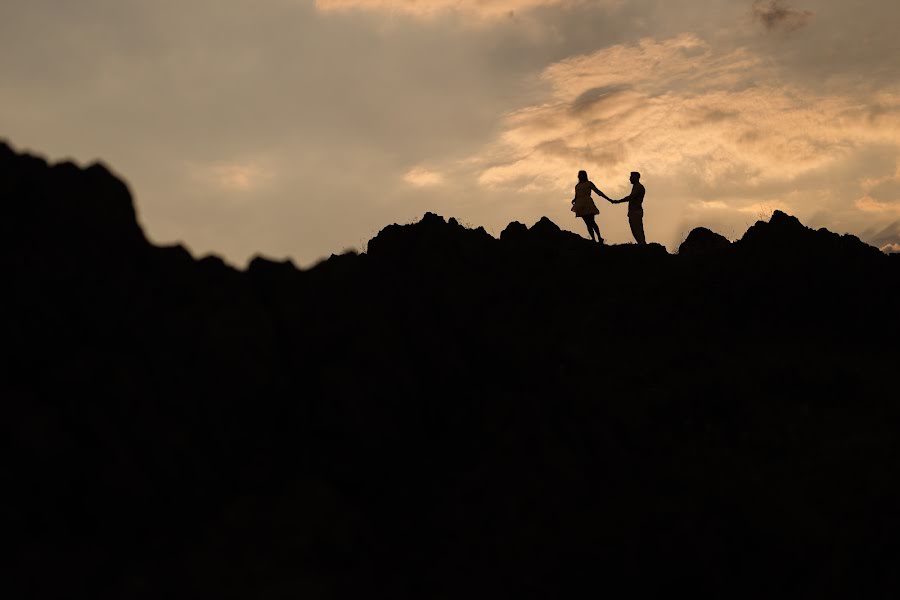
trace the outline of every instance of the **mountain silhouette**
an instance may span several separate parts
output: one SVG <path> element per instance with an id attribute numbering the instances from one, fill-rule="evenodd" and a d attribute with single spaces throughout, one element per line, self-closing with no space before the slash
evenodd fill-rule
<path id="1" fill-rule="evenodd" d="M 562 230 L 545 217 L 532 227 L 512 222 L 498 238 L 430 213 L 416 224 L 385 226 L 362 253 L 334 256 L 307 270 L 258 257 L 240 271 L 213 256 L 195 260 L 183 247 L 155 247 L 142 233 L 127 186 L 102 166 L 53 165 L 0 144 L 2 323 L 3 488 L 0 516 L 6 549 L 4 584 L 10 598 L 529 598 L 691 593 L 720 597 L 894 597 L 899 590 L 900 410 L 897 400 L 900 256 L 884 254 L 854 237 L 809 228 L 780 211 L 733 243 L 706 229 L 693 230 L 675 255 L 656 244 L 603 246 Z"/>

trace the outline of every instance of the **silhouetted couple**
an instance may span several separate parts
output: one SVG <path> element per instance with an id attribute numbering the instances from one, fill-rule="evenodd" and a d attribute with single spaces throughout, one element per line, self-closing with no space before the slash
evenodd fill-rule
<path id="1" fill-rule="evenodd" d="M 592 190 L 613 204 L 628 202 L 628 218 L 632 233 L 636 242 L 641 245 L 646 244 L 643 226 L 643 210 L 642 205 L 645 193 L 645 188 L 640 182 L 640 172 L 631 172 L 630 181 L 633 185 L 631 193 L 618 201 L 610 198 L 597 188 L 588 178 L 586 171 L 582 170 L 578 172 L 578 182 L 575 187 L 575 196 L 572 202 L 572 210 L 578 218 L 584 218 L 591 240 L 604 243 L 594 217 L 600 213 L 591 196 Z"/>

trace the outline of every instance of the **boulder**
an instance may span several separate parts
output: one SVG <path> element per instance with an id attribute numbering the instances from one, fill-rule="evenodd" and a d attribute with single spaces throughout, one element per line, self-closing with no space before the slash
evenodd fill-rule
<path id="1" fill-rule="evenodd" d="M 732 244 L 727 238 L 704 227 L 699 227 L 692 230 L 679 248 L 677 253 L 681 256 L 699 256 L 704 255 L 717 254 L 728 249 Z"/>
<path id="2" fill-rule="evenodd" d="M 505 242 L 514 241 L 520 241 L 526 239 L 528 232 L 528 227 L 517 221 L 513 221 L 501 232 L 500 239 Z"/>
<path id="3" fill-rule="evenodd" d="M 547 217 L 543 216 L 538 222 L 529 229 L 529 233 L 534 237 L 551 239 L 558 236 L 561 232 L 561 229 Z"/>

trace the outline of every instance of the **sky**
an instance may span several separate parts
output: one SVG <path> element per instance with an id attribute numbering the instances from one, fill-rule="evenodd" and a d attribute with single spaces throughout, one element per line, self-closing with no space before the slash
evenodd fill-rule
<path id="1" fill-rule="evenodd" d="M 258 254 L 307 266 L 333 253 L 359 250 L 387 224 L 415 222 L 428 210 L 498 235 L 511 220 L 531 225 L 544 215 L 567 230 L 588 234 L 569 209 L 579 169 L 613 199 L 628 195 L 630 171 L 643 173 L 646 236 L 674 251 L 692 228 L 704 225 L 734 240 L 756 221 L 782 209 L 812 227 L 853 234 L 887 251 L 900 246 L 900 1 L 881 0 L 325 0 L 7 0 L 0 5 L 0 135 L 16 149 L 85 165 L 100 160 L 129 183 L 145 233 L 157 244 L 183 243 L 196 255 L 217 254 L 239 267 Z M 631 242 L 625 206 L 602 203 L 597 222 L 608 243 Z"/>

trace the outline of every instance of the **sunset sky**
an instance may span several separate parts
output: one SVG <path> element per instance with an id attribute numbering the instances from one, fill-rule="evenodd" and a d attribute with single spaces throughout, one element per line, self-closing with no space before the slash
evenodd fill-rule
<path id="1" fill-rule="evenodd" d="M 329 254 L 363 246 L 383 225 L 411 222 L 429 210 L 499 234 L 510 220 L 531 225 L 544 214 L 561 226 L 586 235 L 568 208 L 579 168 L 612 198 L 627 195 L 629 171 L 641 170 L 646 187 L 645 222 L 648 238 L 674 250 L 691 228 L 705 225 L 734 240 L 758 219 L 782 208 L 811 226 L 853 233 L 877 247 L 900 249 L 900 5 L 896 0 L 494 0 L 30 0 L 0 4 L 0 135 L 17 149 L 86 164 L 99 159 L 130 184 L 144 230 L 156 243 L 182 242 L 198 255 L 214 253 L 241 267 L 256 253 L 308 265 Z M 631 242 L 624 206 L 603 204 L 597 223 L 609 243 Z"/>

